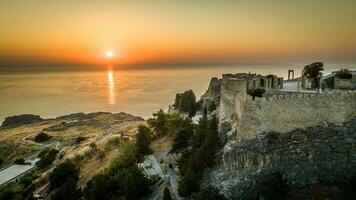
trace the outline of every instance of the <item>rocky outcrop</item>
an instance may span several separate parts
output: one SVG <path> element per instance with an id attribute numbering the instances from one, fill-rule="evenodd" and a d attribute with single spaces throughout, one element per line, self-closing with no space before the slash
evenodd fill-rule
<path id="1" fill-rule="evenodd" d="M 219 105 L 220 101 L 221 85 L 221 83 L 222 79 L 218 79 L 217 77 L 213 77 L 210 82 L 209 85 L 208 89 L 206 91 L 201 97 L 199 101 L 201 102 L 203 108 L 207 103 L 213 102 L 217 105 Z"/>
<path id="2" fill-rule="evenodd" d="M 41 121 L 43 120 L 39 115 L 25 114 L 21 114 L 23 115 L 12 116 L 5 118 L 5 119 L 2 124 L 1 127 L 12 127 L 17 126 L 24 125 Z"/>
<path id="3" fill-rule="evenodd" d="M 349 177 L 356 174 L 356 118 L 351 121 L 340 124 L 330 124 L 324 127 L 314 127 L 303 130 L 296 130 L 286 133 L 263 133 L 254 139 L 231 142 L 225 146 L 222 158 L 223 162 L 220 168 L 212 172 L 208 181 L 220 189 L 231 199 L 254 199 L 259 198 L 262 183 L 266 176 L 277 172 L 281 174 L 282 179 L 289 188 L 294 189 L 298 188 L 302 190 L 316 185 L 323 186 L 332 186 L 336 191 L 340 189 L 339 186 L 347 182 Z M 300 198 L 311 199 L 307 195 Z"/>

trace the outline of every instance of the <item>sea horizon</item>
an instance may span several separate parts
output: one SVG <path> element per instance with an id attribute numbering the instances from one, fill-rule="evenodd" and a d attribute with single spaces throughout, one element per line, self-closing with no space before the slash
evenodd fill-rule
<path id="1" fill-rule="evenodd" d="M 294 69 L 296 78 L 301 72 L 303 64 L 289 66 L 284 64 L 278 65 L 250 65 L 214 65 L 198 66 L 187 69 L 187 66 L 176 67 L 155 68 L 149 67 L 145 69 L 124 69 L 107 66 L 86 69 L 84 68 L 75 68 L 71 70 L 69 67 L 61 70 L 24 71 L 16 72 L 0 73 L 0 90 L 1 94 L 7 94 L 1 96 L 0 117 L 1 122 L 8 116 L 24 114 L 34 114 L 39 115 L 44 118 L 51 118 L 78 112 L 124 112 L 142 117 L 146 119 L 150 117 L 152 113 L 162 108 L 166 110 L 170 104 L 174 103 L 175 94 L 186 90 L 193 89 L 197 99 L 204 93 L 212 77 L 221 77 L 222 74 L 229 73 L 255 73 L 264 75 L 271 74 L 275 74 L 286 79 L 288 69 Z M 330 64 L 326 63 L 324 74 L 328 74 L 335 70 L 340 69 L 342 64 Z M 349 67 L 351 69 L 355 69 L 356 64 Z"/>

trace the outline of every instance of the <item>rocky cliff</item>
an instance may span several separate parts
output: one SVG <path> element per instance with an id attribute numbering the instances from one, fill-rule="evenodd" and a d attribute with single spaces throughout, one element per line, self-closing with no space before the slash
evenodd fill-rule
<path id="1" fill-rule="evenodd" d="M 25 114 L 21 114 L 23 115 L 12 116 L 5 118 L 5 119 L 2 124 L 1 127 L 10 127 L 23 125 L 32 123 L 39 122 L 43 120 L 39 115 Z"/>
<path id="2" fill-rule="evenodd" d="M 273 179 L 273 174 L 280 174 L 280 180 L 285 186 L 283 190 L 287 193 L 288 199 L 306 199 L 319 198 L 323 199 L 330 198 L 339 197 L 350 194 L 344 191 L 351 177 L 356 175 L 356 119 L 340 124 L 332 124 L 322 127 L 314 127 L 303 130 L 299 129 L 286 133 L 263 133 L 254 139 L 231 142 L 224 147 L 221 166 L 216 170 L 211 173 L 207 181 L 222 190 L 227 195 L 229 199 L 255 199 L 261 198 L 262 191 L 269 187 L 273 187 L 277 183 Z M 317 195 L 325 195 L 321 197 Z"/>

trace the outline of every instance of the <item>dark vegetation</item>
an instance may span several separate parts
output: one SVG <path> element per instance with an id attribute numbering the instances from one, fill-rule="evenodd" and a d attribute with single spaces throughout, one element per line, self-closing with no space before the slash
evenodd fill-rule
<path id="1" fill-rule="evenodd" d="M 193 91 L 192 90 L 188 90 L 183 93 L 177 93 L 176 95 L 175 102 L 173 106 L 180 112 L 184 112 L 189 114 L 189 117 L 191 117 L 195 116 L 197 108 L 196 97 Z"/>
<path id="2" fill-rule="evenodd" d="M 88 138 L 80 136 L 76 138 L 75 141 L 77 144 L 78 144 L 87 139 Z"/>
<path id="3" fill-rule="evenodd" d="M 32 199 L 32 194 L 35 189 L 35 184 L 32 183 L 32 181 L 38 178 L 31 173 L 29 173 L 20 178 L 19 182 L 15 183 L 11 183 L 6 185 L 0 186 L 0 200 L 23 200 Z"/>
<path id="4" fill-rule="evenodd" d="M 14 163 L 15 164 L 24 165 L 25 164 L 25 160 L 23 158 L 19 158 L 15 160 Z"/>
<path id="5" fill-rule="evenodd" d="M 39 142 L 43 142 L 48 141 L 51 137 L 47 134 L 43 132 L 38 133 L 35 137 L 34 140 L 34 141 Z"/>
<path id="6" fill-rule="evenodd" d="M 192 136 L 187 138 L 186 142 L 190 145 L 187 149 L 185 145 L 177 147 L 178 150 L 182 151 L 182 156 L 178 163 L 179 167 L 180 178 L 179 185 L 179 192 L 181 196 L 185 197 L 189 197 L 200 189 L 200 182 L 204 172 L 208 168 L 214 166 L 215 162 L 215 155 L 218 150 L 219 141 L 218 134 L 218 120 L 215 116 L 211 116 L 210 120 L 205 112 L 203 116 L 199 121 L 199 124 L 196 126 Z M 172 141 L 175 143 L 176 141 Z"/>
<path id="7" fill-rule="evenodd" d="M 58 155 L 58 150 L 52 149 L 46 148 L 48 149 L 45 149 L 38 154 L 38 156 L 40 159 L 41 160 L 36 163 L 36 166 L 40 169 L 46 168 L 47 166 L 51 165 L 56 158 L 57 153 Z"/>
<path id="8" fill-rule="evenodd" d="M 319 81 L 318 77 L 320 72 L 324 70 L 324 66 L 323 62 L 314 62 L 314 63 L 307 65 L 303 68 L 302 75 L 303 76 L 311 80 L 312 80 L 313 83 L 315 87 L 319 87 Z"/>
<path id="9" fill-rule="evenodd" d="M 341 69 L 341 70 L 336 72 L 335 77 L 342 79 L 351 79 L 352 77 L 352 76 L 351 72 L 347 69 Z"/>
<path id="10" fill-rule="evenodd" d="M 91 179 L 87 184 L 83 192 L 83 198 L 88 200 L 101 199 L 105 200 L 106 199 L 139 199 L 149 194 L 150 192 L 150 187 L 151 183 L 149 179 L 146 178 L 141 170 L 137 166 L 136 159 L 138 152 L 137 142 L 136 144 L 128 142 L 122 148 L 122 152 L 119 157 L 117 157 L 111 165 L 110 168 L 103 172 L 98 174 Z"/>
<path id="11" fill-rule="evenodd" d="M 265 92 L 266 92 L 265 89 L 261 88 L 258 88 L 254 89 L 250 89 L 247 93 L 252 96 L 253 100 L 255 100 L 255 97 L 262 97 Z"/>
<path id="12" fill-rule="evenodd" d="M 136 136 L 137 157 L 141 161 L 144 155 L 150 154 L 153 152 L 150 148 L 151 140 L 151 134 L 150 129 L 143 125 L 140 125 L 138 128 L 138 132 Z"/>
<path id="13" fill-rule="evenodd" d="M 225 196 L 222 194 L 215 188 L 211 186 L 208 186 L 206 187 L 200 191 L 199 192 L 197 195 L 196 200 L 226 200 Z"/>
<path id="14" fill-rule="evenodd" d="M 23 114 L 21 115 L 6 117 L 1 126 L 2 127 L 10 127 L 22 125 L 28 124 L 41 121 L 44 120 L 38 115 L 27 114 Z"/>
<path id="15" fill-rule="evenodd" d="M 73 200 L 80 199 L 81 195 L 81 193 L 80 189 L 77 189 L 77 182 L 79 178 L 79 169 L 77 165 L 72 161 L 68 159 L 58 165 L 52 172 L 49 177 L 49 180 L 50 186 L 53 191 L 51 195 L 51 200 L 61 200 L 59 199 Z"/>
<path id="16" fill-rule="evenodd" d="M 192 124 L 191 120 L 187 118 L 184 117 L 178 113 L 168 114 L 164 112 L 161 110 L 157 111 L 159 112 L 153 113 L 153 117 L 147 120 L 149 127 L 152 131 L 153 137 L 162 137 L 166 135 L 174 136 L 177 130 L 181 127 L 191 126 Z"/>
<path id="17" fill-rule="evenodd" d="M 267 175 L 261 179 L 257 189 L 258 191 L 258 197 L 255 199 L 275 200 L 282 200 L 287 199 L 287 194 L 289 190 L 288 186 L 282 178 L 282 176 L 280 172 L 274 172 L 272 173 Z"/>
<path id="18" fill-rule="evenodd" d="M 163 200 L 172 200 L 170 191 L 169 190 L 166 186 L 164 190 Z"/>

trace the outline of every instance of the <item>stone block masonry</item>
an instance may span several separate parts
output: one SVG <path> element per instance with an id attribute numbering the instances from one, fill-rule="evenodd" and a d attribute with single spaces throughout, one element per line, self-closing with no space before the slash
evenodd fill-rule
<path id="1" fill-rule="evenodd" d="M 272 132 L 283 133 L 292 131 L 296 129 L 303 129 L 316 126 L 326 126 L 330 123 L 341 123 L 349 121 L 356 117 L 356 91 L 335 91 L 318 94 L 304 94 L 298 93 L 286 95 L 279 95 L 277 94 L 266 97 L 256 98 L 254 102 L 250 96 L 242 93 L 237 93 L 231 97 L 231 93 L 228 98 L 222 96 L 220 115 L 220 119 L 235 114 L 234 125 L 237 133 L 237 137 L 241 139 L 251 139 L 256 137 L 263 132 Z"/>

